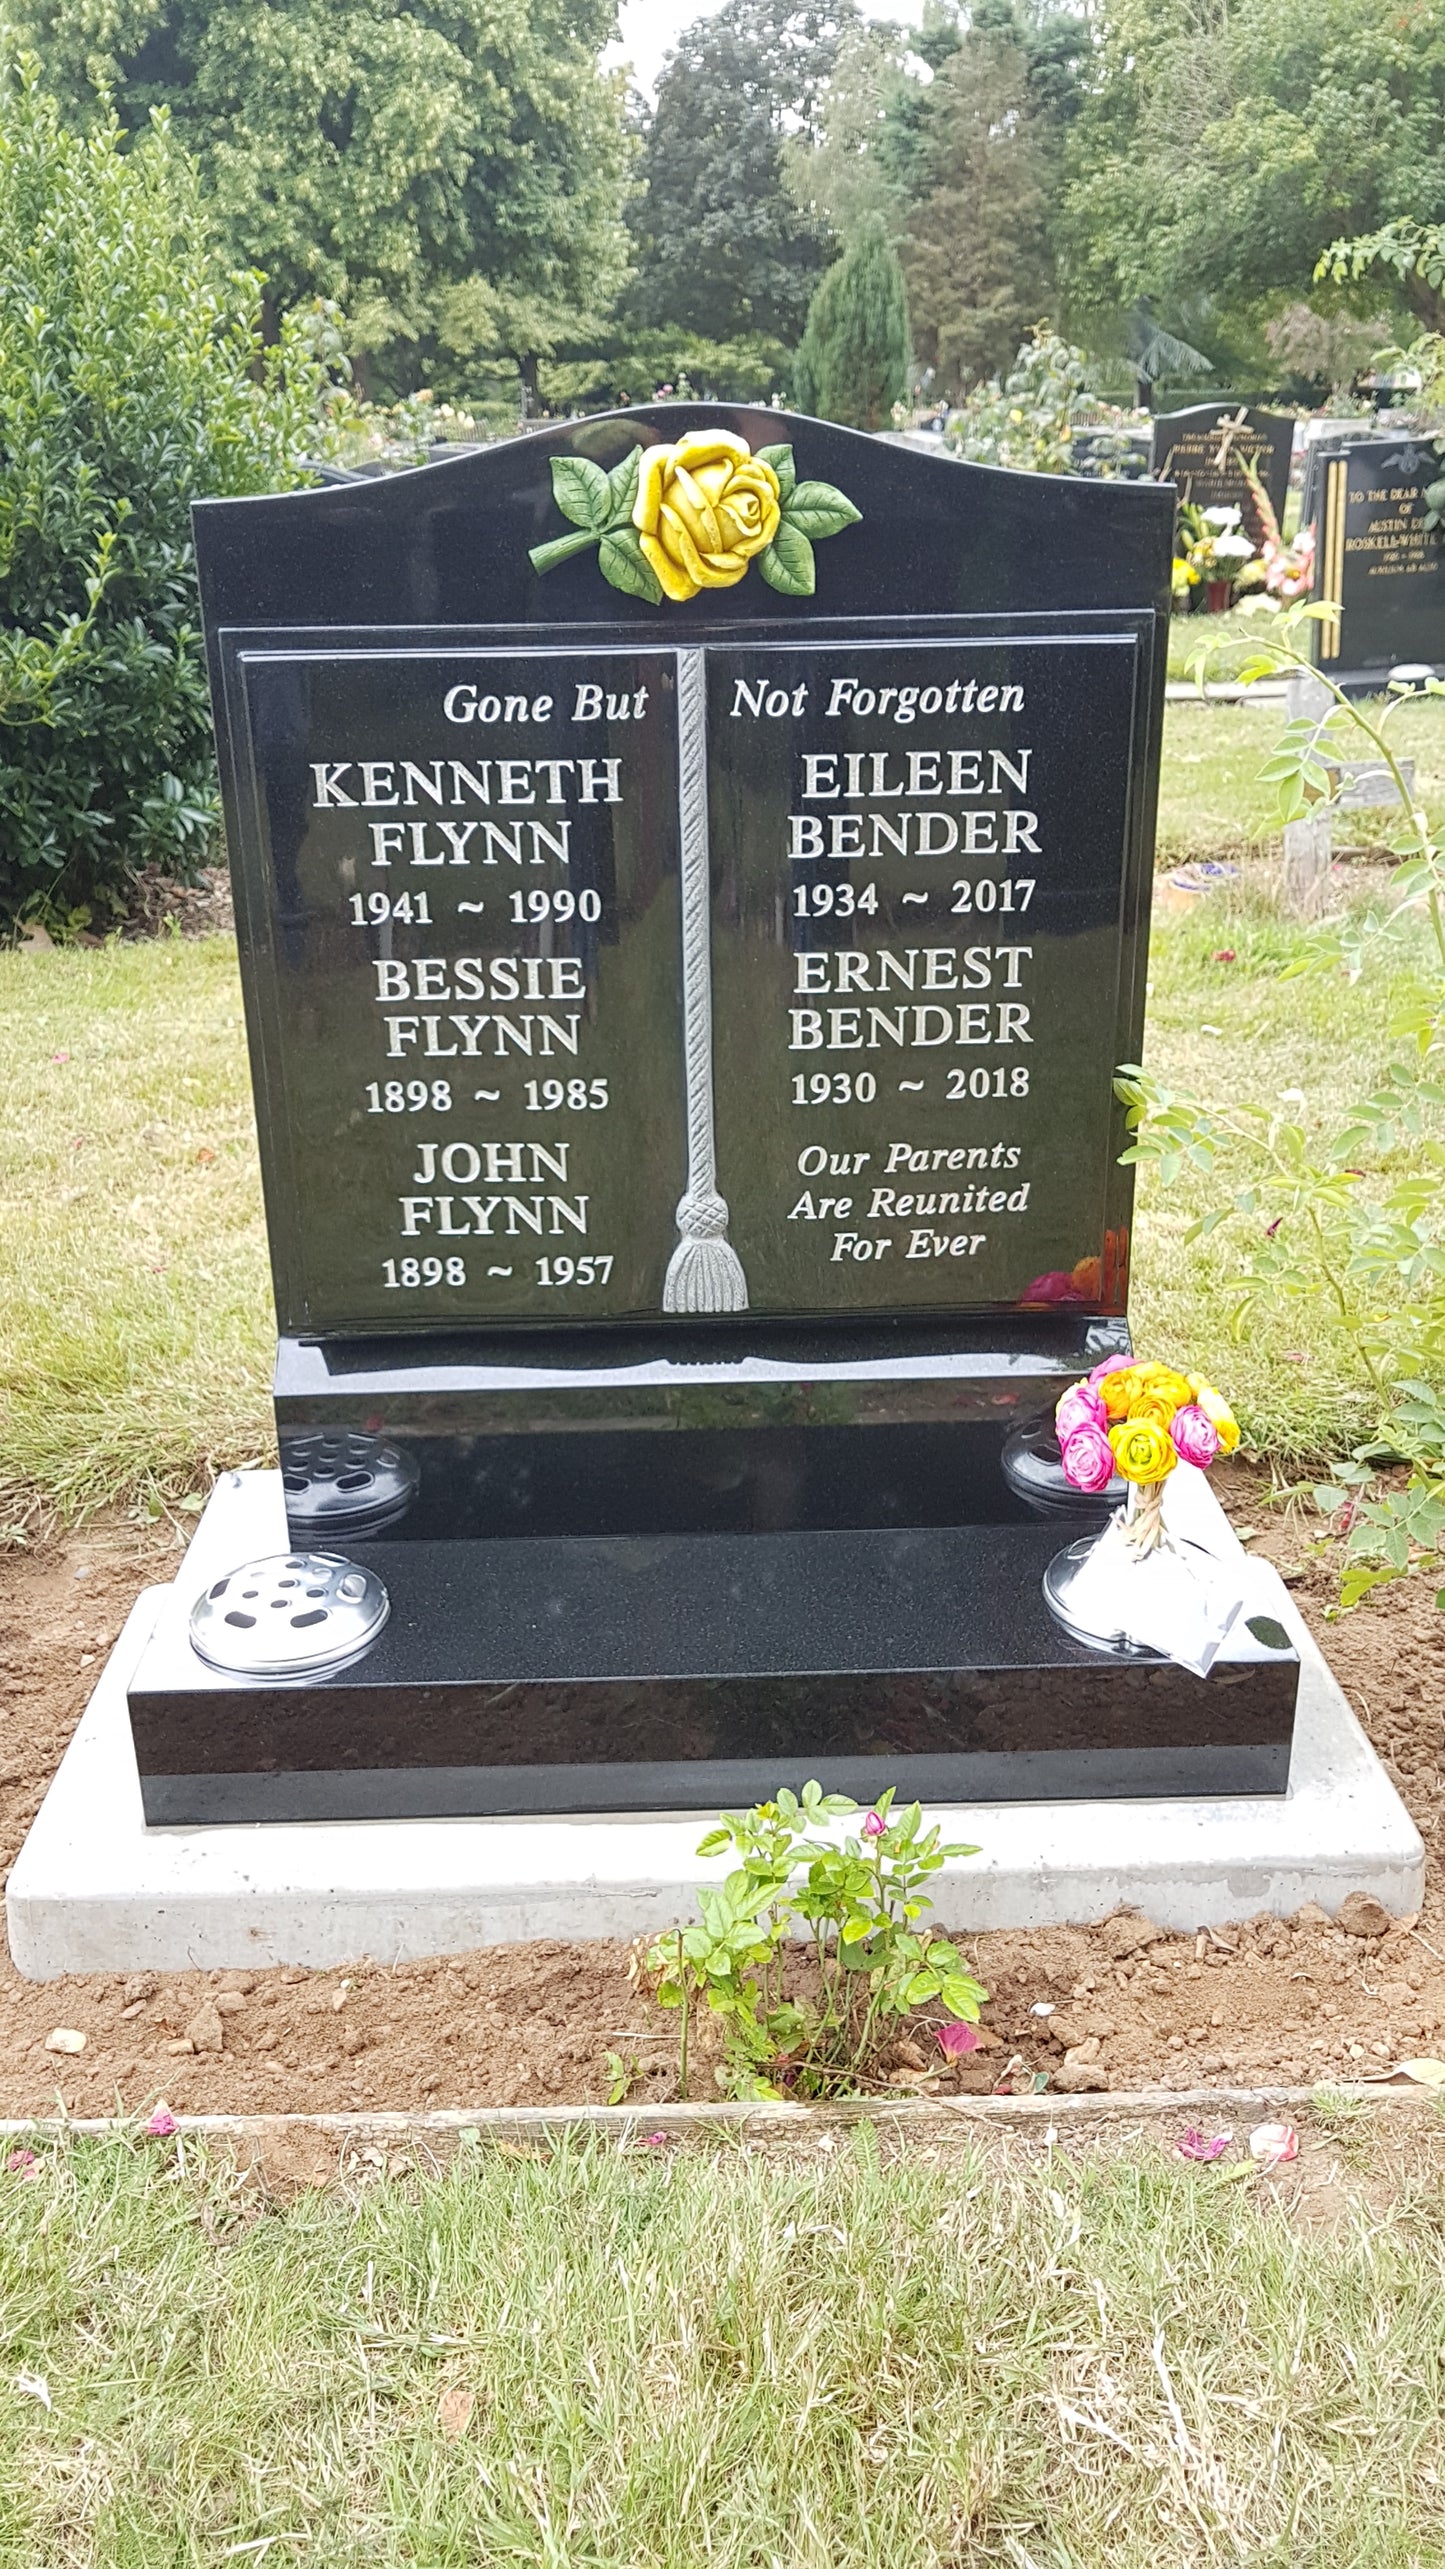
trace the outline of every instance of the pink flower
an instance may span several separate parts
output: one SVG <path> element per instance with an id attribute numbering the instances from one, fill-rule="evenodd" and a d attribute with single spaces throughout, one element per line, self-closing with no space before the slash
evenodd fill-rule
<path id="1" fill-rule="evenodd" d="M 1176 2144 L 1178 2154 L 1188 2160 L 1208 2163 L 1218 2159 L 1228 2147 L 1233 2137 L 1230 2131 L 1208 2137 L 1199 2127 L 1189 2127 L 1181 2135 Z"/>
<path id="2" fill-rule="evenodd" d="M 1084 1426 L 1076 1430 L 1061 1446 L 1063 1471 L 1070 1484 L 1082 1492 L 1095 1493 L 1105 1490 L 1114 1476 L 1116 1468 L 1114 1453 L 1105 1434 L 1096 1426 Z"/>
<path id="3" fill-rule="evenodd" d="M 659 2130 L 642 2136 L 643 2146 L 651 2148 L 665 2148 L 670 2146 L 672 2137 L 669 2133 Z"/>
<path id="4" fill-rule="evenodd" d="M 1296 2129 L 1287 2123 L 1267 2123 L 1254 2128 L 1249 2137 L 1250 2156 L 1263 2167 L 1269 2169 L 1293 2161 L 1298 2155 L 1299 2143 Z"/>
<path id="5" fill-rule="evenodd" d="M 6 2162 L 7 2172 L 26 2180 L 38 2176 L 40 2164 L 37 2154 L 27 2147 L 18 2147 L 9 2154 Z"/>
<path id="6" fill-rule="evenodd" d="M 1107 1424 L 1107 1416 L 1101 1396 L 1089 1383 L 1077 1383 L 1063 1393 L 1056 1406 L 1055 1416 L 1057 1435 L 1062 1446 L 1078 1429 L 1092 1427 L 1103 1433 Z"/>
<path id="7" fill-rule="evenodd" d="M 1177 1408 L 1171 1423 L 1169 1432 L 1181 1460 L 1200 1469 L 1207 1469 L 1219 1452 L 1220 1441 L 1216 1428 L 1202 1409 L 1193 1404 Z"/>
<path id="8" fill-rule="evenodd" d="M 1105 1359 L 1091 1369 L 1086 1380 L 1092 1385 L 1117 1371 L 1129 1369 L 1135 1361 L 1132 1357 L 1116 1355 Z"/>
<path id="9" fill-rule="evenodd" d="M 870 1810 L 865 1816 L 862 1823 L 862 1834 L 865 1838 L 876 1841 L 886 1833 L 888 1823 L 882 1815 L 875 1810 Z"/>
<path id="10" fill-rule="evenodd" d="M 964 2022 L 949 2021 L 935 2028 L 939 2048 L 948 2061 L 955 2062 L 979 2047 L 979 2037 L 975 2026 Z"/>
<path id="11" fill-rule="evenodd" d="M 166 2104 L 159 2103 L 144 2127 L 146 2134 L 156 2138 L 169 2137 L 179 2129 L 177 2119 Z"/>

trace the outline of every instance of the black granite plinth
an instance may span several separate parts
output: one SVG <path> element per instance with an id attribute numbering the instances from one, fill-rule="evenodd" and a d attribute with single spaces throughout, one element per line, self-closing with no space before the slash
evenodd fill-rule
<path id="1" fill-rule="evenodd" d="M 1024 1522 L 1034 1513 L 1003 1473 L 1002 1450 L 1019 1429 L 1048 1423 L 1061 1390 L 1105 1356 L 1129 1351 L 1124 1323 L 1060 1309 L 939 1324 L 902 1321 L 802 1326 L 740 1319 L 727 1332 L 557 1329 L 546 1336 L 475 1332 L 416 1339 L 281 1340 L 274 1393 L 291 1541 L 341 1543 L 386 1531 L 393 1540 L 773 1531 Z"/>
<path id="2" fill-rule="evenodd" d="M 1039 1585 L 1053 1551 L 1083 1527 L 1054 1523 L 810 1532 L 363 1543 L 349 1549 L 388 1583 L 392 1618 L 363 1660 L 306 1681 L 229 1680 L 201 1663 L 187 1640 L 185 1582 L 180 1583 L 128 1692 L 146 1817 L 149 1824 L 706 1808 L 769 1796 L 812 1776 L 864 1798 L 887 1787 L 934 1801 L 1267 1794 L 1286 1790 L 1298 1663 L 1243 1636 L 1203 1682 L 1166 1660 L 1111 1660 L 1070 1641 L 1048 1616 Z"/>

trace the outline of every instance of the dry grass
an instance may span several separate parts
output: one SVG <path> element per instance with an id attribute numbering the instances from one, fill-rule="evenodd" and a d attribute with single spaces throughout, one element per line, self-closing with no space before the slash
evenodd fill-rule
<path id="1" fill-rule="evenodd" d="M 191 2569 L 261 2558 L 273 2569 L 844 2569 L 1422 2569 L 1445 2553 L 1445 2200 L 1437 2174 L 1412 2181 L 1383 2213 L 1363 2188 L 1329 2226 L 1296 2222 L 1271 2186 L 1223 2169 L 1185 2169 L 1149 2134 L 1121 2152 L 987 2162 L 961 2146 L 881 2162 L 868 2131 L 803 2161 L 731 2149 L 472 2148 L 445 2174 L 357 2183 L 269 2207 L 223 2158 L 120 2142 L 71 2144 L 0 2196 L 0 2555 L 8 2569 Z"/>

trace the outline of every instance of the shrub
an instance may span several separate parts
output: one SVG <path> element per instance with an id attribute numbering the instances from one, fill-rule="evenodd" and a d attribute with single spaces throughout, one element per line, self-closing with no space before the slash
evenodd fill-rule
<path id="1" fill-rule="evenodd" d="M 149 862 L 192 875 L 211 850 L 217 810 L 188 513 L 193 496 L 287 489 L 306 479 L 298 459 L 314 443 L 322 368 L 300 319 L 285 325 L 279 347 L 260 349 L 260 277 L 227 272 L 214 253 L 194 168 L 159 120 L 130 150 L 114 120 L 82 138 L 65 132 L 27 57 L 0 62 L 0 927 L 28 917 L 75 923 L 115 916 L 134 872 Z"/>
<path id="2" fill-rule="evenodd" d="M 975 388 L 950 420 L 946 434 L 950 447 L 965 460 L 1016 469 L 1062 474 L 1072 471 L 1071 424 L 1086 389 L 1086 367 L 1082 352 L 1066 343 L 1046 322 L 1039 323 L 1018 352 L 1013 369 L 1002 382 L 996 377 Z"/>

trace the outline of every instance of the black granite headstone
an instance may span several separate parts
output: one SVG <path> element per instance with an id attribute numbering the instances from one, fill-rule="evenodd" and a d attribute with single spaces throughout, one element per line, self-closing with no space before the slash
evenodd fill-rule
<path id="1" fill-rule="evenodd" d="M 281 1338 L 275 1395 L 291 1543 L 345 1553 L 386 1580 L 392 1620 L 354 1667 L 297 1681 L 223 1677 L 162 1631 L 129 1694 L 148 1814 L 166 1820 L 711 1804 L 825 1771 L 848 1789 L 962 1794 L 1283 1789 L 1294 1674 L 1247 1645 L 1203 1684 L 1162 1662 L 1107 1669 L 1048 1620 L 1038 1580 L 1068 1528 L 1039 1518 L 1036 1469 L 1007 1462 L 1083 1366 L 1125 1347 L 1131 1186 L 1112 1071 L 1138 1054 L 1169 600 L 1172 499 L 1156 488 L 990 472 L 776 413 L 672 405 L 581 422 L 386 480 L 197 508 L 196 523 Z"/>
<path id="2" fill-rule="evenodd" d="M 1238 462 L 1242 455 L 1258 474 L 1278 520 L 1282 525 L 1289 485 L 1293 437 L 1293 420 L 1230 401 L 1212 401 L 1156 417 L 1153 427 L 1152 469 L 1155 479 L 1175 484 L 1180 501 L 1203 508 L 1239 506 L 1245 529 L 1258 541 L 1262 531 L 1254 493 Z"/>
<path id="3" fill-rule="evenodd" d="M 1314 600 L 1337 609 L 1337 619 L 1313 626 L 1313 651 L 1319 667 L 1353 694 L 1381 686 L 1390 669 L 1403 663 L 1445 669 L 1445 528 L 1426 524 L 1433 512 L 1430 494 L 1445 482 L 1445 460 L 1434 442 L 1406 436 L 1327 450 L 1318 458 Z"/>

